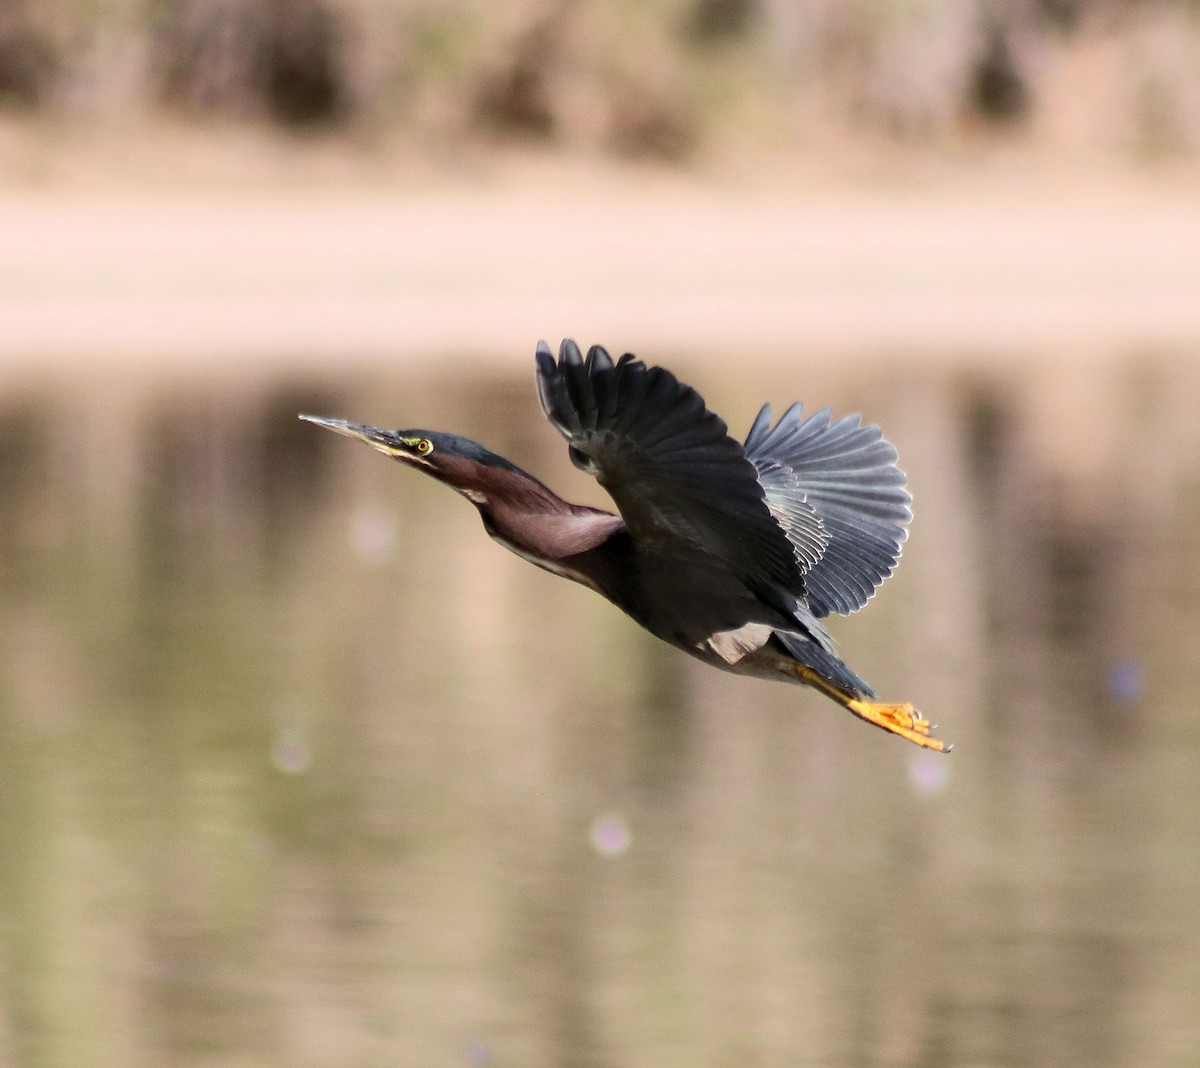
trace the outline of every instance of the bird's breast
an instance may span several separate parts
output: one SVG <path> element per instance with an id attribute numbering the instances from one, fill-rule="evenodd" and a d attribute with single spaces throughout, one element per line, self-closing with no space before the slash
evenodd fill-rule
<path id="1" fill-rule="evenodd" d="M 552 558 L 540 557 L 531 551 L 516 543 L 507 539 L 504 535 L 494 530 L 489 530 L 489 534 L 494 541 L 526 561 L 552 574 L 581 584 L 598 592 L 603 592 L 591 576 L 571 566 L 565 561 Z"/>

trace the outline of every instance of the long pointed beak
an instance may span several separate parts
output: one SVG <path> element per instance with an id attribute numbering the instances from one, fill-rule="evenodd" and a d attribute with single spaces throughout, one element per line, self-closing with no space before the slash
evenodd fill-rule
<path id="1" fill-rule="evenodd" d="M 404 446 L 394 431 L 340 419 L 324 417 L 301 413 L 299 418 L 342 435 L 362 441 L 388 456 L 410 458 Z"/>

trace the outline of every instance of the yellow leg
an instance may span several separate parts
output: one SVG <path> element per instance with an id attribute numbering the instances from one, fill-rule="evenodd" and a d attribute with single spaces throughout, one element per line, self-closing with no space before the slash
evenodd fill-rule
<path id="1" fill-rule="evenodd" d="M 953 747 L 929 736 L 930 729 L 935 729 L 910 703 L 892 704 L 879 703 L 858 698 L 849 695 L 803 664 L 789 665 L 801 681 L 819 690 L 863 720 L 906 739 L 916 745 L 940 752 L 949 752 Z"/>

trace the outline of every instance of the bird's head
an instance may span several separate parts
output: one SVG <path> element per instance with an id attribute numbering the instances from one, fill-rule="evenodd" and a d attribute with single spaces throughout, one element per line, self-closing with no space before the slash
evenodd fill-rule
<path id="1" fill-rule="evenodd" d="M 420 470 L 449 485 L 481 507 L 501 493 L 511 492 L 514 483 L 539 483 L 513 464 L 470 439 L 449 433 L 419 429 L 386 429 L 345 420 L 302 414 L 299 418 L 335 432 L 364 442 L 385 455 Z"/>

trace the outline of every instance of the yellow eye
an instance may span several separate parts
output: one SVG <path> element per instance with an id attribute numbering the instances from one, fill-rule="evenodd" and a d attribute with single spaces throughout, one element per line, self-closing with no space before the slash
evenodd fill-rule
<path id="1" fill-rule="evenodd" d="M 417 452 L 422 455 L 426 455 L 433 450 L 433 443 L 428 439 L 424 439 L 417 440 L 416 447 Z"/>

